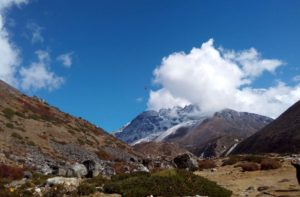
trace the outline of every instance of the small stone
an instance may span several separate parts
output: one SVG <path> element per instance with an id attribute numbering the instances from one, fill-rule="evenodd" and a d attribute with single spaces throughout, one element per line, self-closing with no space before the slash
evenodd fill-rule
<path id="1" fill-rule="evenodd" d="M 52 170 L 48 165 L 44 165 L 41 169 L 41 172 L 45 175 L 47 175 L 52 174 L 53 171 Z"/>
<path id="2" fill-rule="evenodd" d="M 32 174 L 30 171 L 24 171 L 24 178 L 29 179 L 31 179 L 33 175 Z"/>
<path id="3" fill-rule="evenodd" d="M 249 187 L 245 190 L 248 191 L 252 191 L 256 189 L 252 186 Z"/>
<path id="4" fill-rule="evenodd" d="M 261 186 L 256 189 L 261 192 L 262 191 L 268 190 L 270 188 L 267 186 Z"/>

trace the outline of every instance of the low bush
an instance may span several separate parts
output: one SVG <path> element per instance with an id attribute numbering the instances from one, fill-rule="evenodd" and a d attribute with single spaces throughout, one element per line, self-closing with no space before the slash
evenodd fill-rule
<path id="1" fill-rule="evenodd" d="M 233 165 L 239 162 L 246 161 L 246 162 L 250 162 L 261 163 L 264 158 L 265 157 L 254 155 L 241 156 L 239 155 L 233 155 L 228 158 L 229 159 L 224 160 L 222 166 L 231 165 Z"/>
<path id="2" fill-rule="evenodd" d="M 78 187 L 77 190 L 77 194 L 80 195 L 88 195 L 92 194 L 96 192 L 96 187 L 94 185 L 85 183 L 81 183 Z"/>
<path id="3" fill-rule="evenodd" d="M 97 188 L 101 188 L 99 190 L 103 191 L 101 189 L 103 186 L 108 180 L 100 176 L 98 176 L 96 177 L 86 179 L 80 183 L 80 184 L 77 189 L 77 194 L 80 195 L 89 195 L 95 193 L 97 190 Z"/>
<path id="4" fill-rule="evenodd" d="M 202 160 L 198 162 L 199 170 L 207 169 L 211 169 L 216 167 L 217 166 L 215 162 L 216 161 L 210 160 Z"/>
<path id="5" fill-rule="evenodd" d="M 4 115 L 7 119 L 11 120 L 15 114 L 15 113 L 12 109 L 8 108 L 6 108 L 3 110 L 2 111 Z"/>
<path id="6" fill-rule="evenodd" d="M 111 181 L 110 181 L 104 185 L 104 192 L 111 193 L 117 193 L 122 194 L 122 196 L 138 197 L 151 195 L 158 196 L 188 196 L 199 195 L 219 197 L 227 197 L 231 196 L 232 192 L 218 185 L 214 182 L 208 180 L 202 177 L 195 175 L 191 172 L 186 171 L 182 170 L 164 170 L 153 174 L 145 173 L 135 173 L 131 175 L 130 174 L 113 176 Z"/>
<path id="7" fill-rule="evenodd" d="M 23 170 L 24 172 L 23 168 L 21 168 L 14 166 L 9 166 L 5 164 L 0 164 L 0 179 L 5 180 L 3 179 L 10 180 L 17 180 L 23 178 Z"/>
<path id="8" fill-rule="evenodd" d="M 243 171 L 255 171 L 260 170 L 260 168 L 259 164 L 258 164 L 254 162 L 244 162 L 246 163 L 242 163 L 235 166 L 236 167 L 241 167 Z"/>
<path id="9" fill-rule="evenodd" d="M 20 140 L 24 138 L 19 134 L 14 132 L 13 132 L 11 135 L 11 137 L 19 139 Z"/>
<path id="10" fill-rule="evenodd" d="M 277 159 L 265 158 L 267 159 L 263 159 L 261 163 L 261 170 L 266 170 L 277 169 L 281 167 L 282 166 L 280 162 L 281 161 L 275 160 Z"/>
<path id="11" fill-rule="evenodd" d="M 14 125 L 11 123 L 6 123 L 6 127 L 12 129 L 14 128 Z"/>
<path id="12" fill-rule="evenodd" d="M 46 183 L 47 179 L 51 177 L 52 176 L 40 174 L 38 173 L 34 173 L 32 179 L 31 179 L 33 184 L 38 186 L 43 185 Z"/>
<path id="13" fill-rule="evenodd" d="M 78 196 L 75 193 L 75 191 L 73 192 L 68 191 L 64 185 L 56 185 L 58 186 L 54 186 L 49 189 L 43 196 L 44 197 L 63 197 L 68 196 L 72 197 L 73 196 Z"/>

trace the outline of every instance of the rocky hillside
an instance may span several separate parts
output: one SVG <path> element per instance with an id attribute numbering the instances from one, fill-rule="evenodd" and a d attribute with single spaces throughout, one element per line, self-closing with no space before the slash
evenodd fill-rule
<path id="1" fill-rule="evenodd" d="M 155 142 L 144 142 L 134 145 L 134 150 L 143 154 L 144 158 L 143 161 L 143 165 L 149 169 L 153 171 L 161 169 L 177 168 L 188 169 L 193 170 L 198 169 L 198 158 L 194 155 L 185 149 L 181 147 L 176 144 L 168 142 Z"/>
<path id="2" fill-rule="evenodd" d="M 179 107 L 175 107 L 171 109 L 162 109 L 158 111 L 146 111 L 142 113 L 135 118 L 128 124 L 126 125 L 118 131 L 114 133 L 117 138 L 127 143 L 134 144 L 147 141 L 151 141 L 161 134 L 165 131 L 179 124 L 184 123 L 188 121 L 196 121 L 198 122 L 208 116 L 203 115 L 198 107 L 194 105 L 190 105 L 183 108 Z"/>
<path id="3" fill-rule="evenodd" d="M 252 136 L 248 138 L 238 145 L 235 149 L 233 153 L 300 153 L 300 101 L 298 101 L 280 116 L 270 124 Z"/>
<path id="4" fill-rule="evenodd" d="M 220 156 L 229 153 L 241 140 L 246 138 L 252 135 L 260 129 L 268 124 L 273 120 L 267 117 L 245 112 L 238 112 L 230 109 L 226 109 L 216 113 L 212 117 L 205 120 L 182 137 L 176 140 L 175 142 L 186 148 L 193 153 L 198 156 L 209 157 Z M 171 139 L 170 141 L 175 141 Z"/>
<path id="5" fill-rule="evenodd" d="M 24 165 L 31 168 L 34 168 L 46 173 L 54 169 L 64 168 L 77 162 L 92 161 L 101 166 L 100 171 L 104 171 L 110 169 L 108 173 L 112 173 L 120 163 L 129 165 L 139 160 L 139 156 L 131 147 L 115 138 L 103 130 L 80 118 L 76 118 L 53 107 L 44 101 L 36 97 L 29 97 L 19 92 L 2 81 L 0 83 L 0 163 Z"/>
<path id="6" fill-rule="evenodd" d="M 167 142 L 143 142 L 145 143 L 140 143 L 135 145 L 134 148 L 134 150 L 141 153 L 147 158 L 163 158 L 168 159 L 168 158 L 172 159 L 179 155 L 187 153 L 189 153 L 187 150 L 173 143 Z"/>

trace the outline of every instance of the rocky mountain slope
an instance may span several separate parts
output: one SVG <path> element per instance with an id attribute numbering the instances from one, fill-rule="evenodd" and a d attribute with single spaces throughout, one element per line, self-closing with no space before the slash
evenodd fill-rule
<path id="1" fill-rule="evenodd" d="M 133 163 L 139 160 L 139 156 L 131 147 L 107 133 L 103 130 L 80 118 L 77 118 L 62 112 L 58 109 L 49 105 L 44 101 L 36 97 L 29 97 L 19 92 L 2 81 L 0 81 L 0 163 L 24 165 L 31 168 L 35 168 L 41 171 L 50 171 L 52 167 L 59 168 L 63 168 L 77 162 L 81 163 L 84 161 L 92 161 L 100 165 L 102 170 L 111 169 L 110 173 L 115 170 L 115 166 L 120 166 L 120 163 L 124 164 Z"/>
<path id="2" fill-rule="evenodd" d="M 300 153 L 300 101 L 298 101 L 280 116 L 270 124 L 252 136 L 248 138 L 239 144 L 232 153 Z"/>
<path id="3" fill-rule="evenodd" d="M 165 131 L 181 123 L 189 121 L 196 121 L 198 122 L 207 117 L 206 115 L 203 115 L 198 107 L 194 105 L 190 105 L 183 108 L 179 107 L 175 107 L 171 109 L 162 109 L 158 111 L 146 111 L 142 113 L 135 118 L 128 124 L 126 125 L 118 131 L 114 133 L 117 138 L 127 143 L 134 144 L 139 143 L 145 141 L 151 141 L 161 134 Z"/>
<path id="4" fill-rule="evenodd" d="M 205 119 L 202 123 L 195 127 L 185 135 L 178 139 L 172 140 L 171 136 L 170 136 L 164 140 L 175 142 L 186 148 L 193 153 L 198 156 L 209 157 L 220 156 L 226 154 L 232 150 L 241 140 L 246 138 L 252 135 L 260 129 L 272 121 L 270 118 L 251 113 L 243 112 L 238 112 L 230 109 L 226 109 L 219 112 L 217 112 L 210 118 Z"/>

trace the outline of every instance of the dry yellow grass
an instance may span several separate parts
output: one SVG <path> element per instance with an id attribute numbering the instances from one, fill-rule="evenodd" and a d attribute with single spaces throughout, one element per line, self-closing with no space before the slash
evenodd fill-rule
<path id="1" fill-rule="evenodd" d="M 300 187 L 298 184 L 296 177 L 296 173 L 294 167 L 290 165 L 290 160 L 286 159 L 281 168 L 273 170 L 265 171 L 242 172 L 240 168 L 234 168 L 234 166 L 226 166 L 218 167 L 216 172 L 212 172 L 208 170 L 194 172 L 197 174 L 216 182 L 222 186 L 234 192 L 234 197 L 243 197 L 248 196 L 248 197 L 271 196 L 300 197 Z M 260 187 L 261 191 L 257 191 Z"/>

